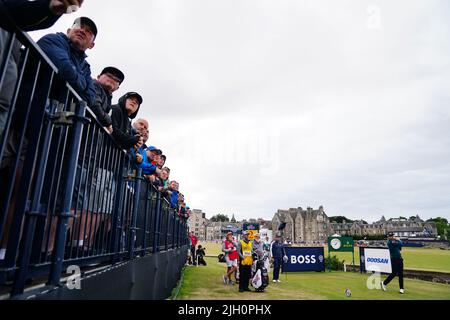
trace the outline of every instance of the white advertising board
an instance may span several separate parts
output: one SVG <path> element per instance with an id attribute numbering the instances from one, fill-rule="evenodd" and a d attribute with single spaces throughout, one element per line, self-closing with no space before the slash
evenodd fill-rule
<path id="1" fill-rule="evenodd" d="M 381 248 L 364 248 L 364 255 L 365 265 L 366 271 L 372 271 L 384 273 L 391 273 L 392 271 L 391 260 L 390 256 L 389 249 Z"/>

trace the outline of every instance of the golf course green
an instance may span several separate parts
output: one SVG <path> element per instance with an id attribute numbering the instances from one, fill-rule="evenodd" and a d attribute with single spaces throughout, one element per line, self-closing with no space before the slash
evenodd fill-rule
<path id="1" fill-rule="evenodd" d="M 302 300 L 426 300 L 450 300 L 450 285 L 411 279 L 405 279 L 405 294 L 398 294 L 398 282 L 396 278 L 388 287 L 387 293 L 377 289 L 368 289 L 367 281 L 371 275 L 365 274 L 345 272 L 314 272 L 282 274 L 280 277 L 281 283 L 271 283 L 264 293 L 250 292 L 239 293 L 237 285 L 226 285 L 221 281 L 226 267 L 224 263 L 219 263 L 217 258 L 207 257 L 208 266 L 189 266 L 184 269 L 182 279 L 179 286 L 173 290 L 172 299 L 181 300 Z M 345 293 L 346 289 L 351 290 L 351 296 L 347 297 Z"/>

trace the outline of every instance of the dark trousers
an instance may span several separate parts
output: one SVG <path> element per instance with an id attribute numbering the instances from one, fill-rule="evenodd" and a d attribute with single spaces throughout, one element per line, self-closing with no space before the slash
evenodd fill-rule
<path id="1" fill-rule="evenodd" d="M 279 275 L 281 267 L 283 262 L 282 258 L 274 258 L 273 273 L 273 280 L 277 280 L 279 279 Z"/>
<path id="2" fill-rule="evenodd" d="M 191 252 L 192 260 L 192 264 L 194 264 L 195 266 L 196 262 L 196 251 L 195 246 L 191 246 Z"/>
<path id="3" fill-rule="evenodd" d="M 248 290 L 249 288 L 249 283 L 251 275 L 251 266 L 250 266 L 239 264 L 239 290 Z"/>
<path id="4" fill-rule="evenodd" d="M 392 272 L 384 282 L 384 285 L 388 285 L 395 277 L 396 276 L 398 276 L 400 289 L 404 289 L 403 274 L 403 259 L 399 258 L 401 259 L 392 259 Z"/>

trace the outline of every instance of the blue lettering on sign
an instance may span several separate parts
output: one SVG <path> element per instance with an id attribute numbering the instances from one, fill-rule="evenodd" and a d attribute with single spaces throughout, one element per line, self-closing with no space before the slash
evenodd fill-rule
<path id="1" fill-rule="evenodd" d="M 367 258 L 367 262 L 376 263 L 388 264 L 389 260 L 390 259 L 376 258 Z"/>

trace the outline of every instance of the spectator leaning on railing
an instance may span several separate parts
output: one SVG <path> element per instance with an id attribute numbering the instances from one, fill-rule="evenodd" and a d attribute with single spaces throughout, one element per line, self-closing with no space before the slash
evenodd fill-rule
<path id="1" fill-rule="evenodd" d="M 175 181 L 171 181 L 169 184 L 169 188 L 170 194 L 169 192 L 170 199 L 170 203 L 172 208 L 177 208 L 179 191 L 178 190 L 178 183 Z"/>
<path id="2" fill-rule="evenodd" d="M 161 173 L 161 171 L 157 166 L 157 160 L 162 153 L 162 151 L 154 146 L 149 146 L 146 151 L 147 157 L 147 165 L 148 169 L 145 169 L 145 173 L 148 177 L 148 178 L 151 183 L 155 183 L 158 177 Z M 143 171 L 144 173 L 144 168 Z"/>
<path id="3" fill-rule="evenodd" d="M 109 114 L 111 110 L 111 106 L 112 94 L 117 90 L 118 90 L 125 77 L 123 73 L 118 69 L 114 67 L 106 67 L 97 78 L 93 83 L 95 90 L 96 96 L 95 103 L 89 107 L 93 111 L 101 125 L 109 131 L 110 135 L 113 131 L 111 118 Z"/>
<path id="4" fill-rule="evenodd" d="M 134 145 L 130 150 L 130 154 L 135 162 L 140 167 L 147 162 L 146 157 L 147 159 L 146 152 L 147 147 L 146 142 L 148 141 L 149 133 L 148 127 L 149 127 L 148 121 L 144 119 L 137 119 L 132 125 L 132 134 L 139 135 L 142 139 L 142 144 L 138 149 L 138 145 Z"/>
<path id="5" fill-rule="evenodd" d="M 118 104 L 112 106 L 112 121 L 113 131 L 112 135 L 113 137 L 122 149 L 128 150 L 134 147 L 138 149 L 143 145 L 143 138 L 138 134 L 133 134 L 131 124 L 132 119 L 136 118 L 143 100 L 142 96 L 135 92 L 128 92 L 120 98 Z"/>
<path id="6" fill-rule="evenodd" d="M 87 56 L 85 53 L 88 49 L 92 49 L 95 45 L 95 41 L 97 34 L 97 28 L 94 22 L 90 19 L 86 17 L 80 17 L 75 20 L 72 27 L 68 29 L 67 34 L 62 33 L 50 34 L 41 38 L 37 43 L 52 61 L 58 69 L 58 75 L 61 80 L 67 81 L 88 104 L 88 106 L 94 105 L 96 98 L 96 94 L 92 79 L 90 66 L 86 60 Z M 61 101 L 65 101 L 65 95 L 57 98 Z"/>
<path id="7" fill-rule="evenodd" d="M 158 162 L 158 168 L 162 169 L 164 166 L 167 158 L 166 157 L 164 154 L 162 154 L 159 159 Z"/>
<path id="8" fill-rule="evenodd" d="M 168 189 L 168 187 L 169 171 L 166 169 L 169 169 L 165 167 L 161 169 L 160 179 L 162 183 L 161 189 L 158 190 L 163 192 Z"/>

